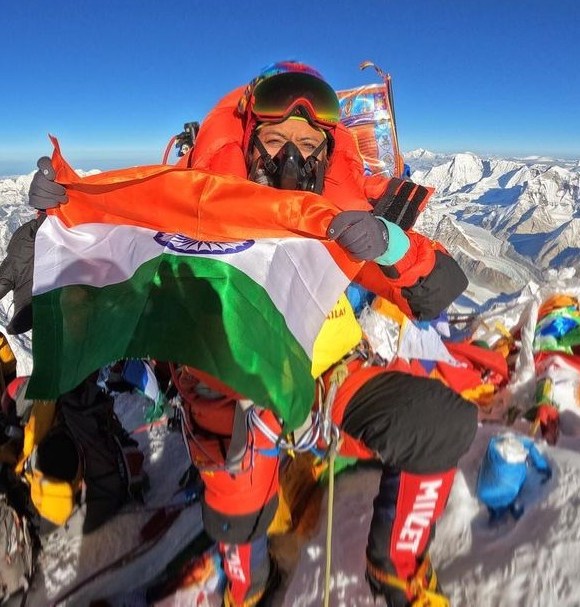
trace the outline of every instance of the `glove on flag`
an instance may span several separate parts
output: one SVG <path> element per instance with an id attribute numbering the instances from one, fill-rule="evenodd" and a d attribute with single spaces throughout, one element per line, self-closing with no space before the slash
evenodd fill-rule
<path id="1" fill-rule="evenodd" d="M 357 259 L 364 260 L 373 260 L 385 253 L 389 243 L 387 227 L 378 219 L 366 211 L 353 210 L 340 212 L 330 223 L 327 233 L 329 238 L 335 241 Z"/>
<path id="2" fill-rule="evenodd" d="M 65 187 L 55 182 L 55 171 L 50 159 L 45 156 L 39 159 L 37 163 L 38 169 L 33 178 L 29 190 L 29 205 L 39 210 L 45 210 L 57 207 L 61 204 L 68 202 L 68 198 Z"/>

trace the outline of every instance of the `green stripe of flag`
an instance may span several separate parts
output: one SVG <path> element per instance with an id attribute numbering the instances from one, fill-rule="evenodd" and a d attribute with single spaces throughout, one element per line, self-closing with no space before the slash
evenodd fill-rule
<path id="1" fill-rule="evenodd" d="M 150 357 L 159 360 L 188 364 L 211 374 L 258 404 L 272 409 L 284 420 L 288 431 L 300 425 L 311 408 L 314 392 L 310 358 L 289 330 L 285 320 L 263 288 L 234 267 L 213 258 L 164 254 L 139 266 L 130 280 L 99 288 L 83 285 L 64 287 L 33 297 L 34 333 L 33 345 L 34 371 L 27 395 L 31 398 L 54 398 L 76 386 L 95 370 L 118 359 Z"/>

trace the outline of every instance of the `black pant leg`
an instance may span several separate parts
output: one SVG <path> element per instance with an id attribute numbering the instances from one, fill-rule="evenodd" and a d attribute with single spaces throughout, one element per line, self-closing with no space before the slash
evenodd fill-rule
<path id="1" fill-rule="evenodd" d="M 378 454 L 384 465 L 418 474 L 429 474 L 447 470 L 456 466 L 459 459 L 468 449 L 472 442 L 477 428 L 477 408 L 437 380 L 415 376 L 405 373 L 388 371 L 371 379 L 357 391 L 346 408 L 341 427 L 345 432 L 358 439 Z"/>

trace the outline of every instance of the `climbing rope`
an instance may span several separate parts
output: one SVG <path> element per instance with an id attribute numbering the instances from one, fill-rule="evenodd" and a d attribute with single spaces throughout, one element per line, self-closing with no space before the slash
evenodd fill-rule
<path id="1" fill-rule="evenodd" d="M 328 492 L 327 515 L 326 542 L 326 551 L 325 574 L 323 602 L 324 607 L 329 607 L 330 595 L 331 562 L 332 558 L 332 537 L 333 521 L 334 499 L 334 473 L 336 453 L 336 445 L 333 437 L 329 452 L 329 471 Z"/>
<path id="2" fill-rule="evenodd" d="M 337 365 L 331 374 L 329 389 L 322 406 L 323 417 L 322 422 L 322 427 L 323 437 L 328 446 L 327 455 L 329 462 L 328 496 L 327 507 L 326 550 L 325 576 L 323 602 L 323 607 L 329 607 L 330 595 L 330 585 L 332 553 L 333 514 L 334 506 L 334 488 L 335 484 L 334 473 L 336 453 L 338 448 L 339 434 L 339 429 L 332 421 L 331 414 L 332 408 L 338 389 L 348 375 L 348 370 L 346 364 L 342 363 Z"/>

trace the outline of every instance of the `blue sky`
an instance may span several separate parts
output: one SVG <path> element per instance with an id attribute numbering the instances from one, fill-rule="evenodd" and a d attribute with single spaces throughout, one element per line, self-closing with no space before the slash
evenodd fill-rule
<path id="1" fill-rule="evenodd" d="M 188 121 L 202 119 L 221 95 L 251 79 L 263 66 L 280 59 L 299 59 L 316 67 L 337 90 L 374 81 L 374 73 L 357 69 L 361 61 L 371 59 L 392 75 L 401 148 L 406 151 L 420 147 L 441 152 L 471 151 L 482 154 L 533 155 L 580 158 L 580 3 L 576 0 L 418 0 L 406 2 L 386 0 L 344 1 L 293 0 L 289 2 L 210 0 L 7 0 L 3 3 L 0 47 L 0 175 L 33 171 L 37 157 L 52 152 L 46 133 L 56 134 L 66 156 L 76 168 L 108 168 L 160 162 L 167 142 Z"/>

